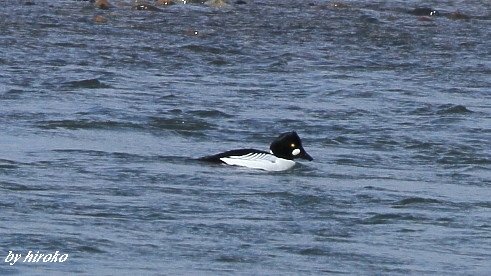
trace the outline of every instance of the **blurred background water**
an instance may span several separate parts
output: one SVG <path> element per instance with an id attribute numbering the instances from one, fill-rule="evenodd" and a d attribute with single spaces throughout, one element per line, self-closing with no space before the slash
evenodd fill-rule
<path id="1" fill-rule="evenodd" d="M 0 3 L 0 244 L 2 261 L 10 250 L 24 255 L 30 250 L 53 254 L 56 250 L 70 255 L 66 263 L 0 265 L 0 274 L 120 274 L 319 274 L 323 273 L 376 274 L 459 274 L 488 275 L 491 271 L 491 88 L 491 2 L 486 0 L 406 1 L 249 1 L 218 7 L 200 4 L 172 5 L 155 12 L 133 10 L 130 1 L 112 1 L 110 10 L 102 10 L 85 1 L 9 0 Z M 297 130 L 314 162 L 300 162 L 290 171 L 275 173 L 199 163 L 194 158 L 234 148 L 250 147 L 265 150 L 280 132 Z M 441 17 L 421 17 L 408 13 L 418 6 L 439 9 Z"/>

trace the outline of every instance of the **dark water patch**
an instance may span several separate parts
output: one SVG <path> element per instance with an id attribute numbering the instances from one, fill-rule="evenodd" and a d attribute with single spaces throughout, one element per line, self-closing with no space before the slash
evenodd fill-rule
<path id="1" fill-rule="evenodd" d="M 208 63 L 209 65 L 216 66 L 224 66 L 230 64 L 230 62 L 223 58 L 216 58 L 214 59 Z"/>
<path id="2" fill-rule="evenodd" d="M 483 208 L 491 209 L 491 201 L 481 201 L 474 204 L 474 205 L 478 207 Z"/>
<path id="3" fill-rule="evenodd" d="M 2 210 L 6 210 L 5 211 L 10 208 L 15 208 L 17 204 L 16 202 L 10 202 L 2 201 L 4 202 L 0 202 L 0 208 L 2 208 Z M 1 226 L 0 225 L 0 229 L 8 229 L 7 227 Z M 1 188 L 2 182 L 0 182 L 0 190 Z"/>
<path id="4" fill-rule="evenodd" d="M 94 246 L 83 245 L 75 248 L 77 252 L 82 253 L 97 254 L 101 253 L 105 253 L 108 251 L 105 251 L 95 246 Z"/>
<path id="5" fill-rule="evenodd" d="M 405 148 L 410 149 L 428 150 L 433 149 L 442 149 L 444 145 L 442 144 L 444 143 L 429 141 L 425 141 L 416 139 L 412 137 L 407 137 L 405 142 L 404 143 Z"/>
<path id="6" fill-rule="evenodd" d="M 420 232 L 424 232 L 424 230 L 418 229 L 403 228 L 399 230 L 397 230 L 397 232 L 404 233 L 411 233 Z"/>
<path id="7" fill-rule="evenodd" d="M 486 166 L 491 164 L 491 156 L 489 156 L 479 152 L 477 152 L 473 149 L 467 150 L 461 147 L 462 148 L 456 148 L 448 150 L 442 153 L 436 162 L 443 165 L 482 165 Z"/>
<path id="8" fill-rule="evenodd" d="M 182 116 L 180 115 L 185 114 L 185 111 L 181 109 L 177 108 L 173 108 L 173 109 L 166 110 L 166 111 L 161 113 L 165 114 L 169 114 L 177 116 L 177 115 Z"/>
<path id="9" fill-rule="evenodd" d="M 137 124 L 128 122 L 112 121 L 110 120 L 102 121 L 86 119 L 73 120 L 67 119 L 65 120 L 51 120 L 38 122 L 38 127 L 42 129 L 67 129 L 71 130 L 90 129 L 112 130 L 125 129 L 142 129 L 144 126 Z"/>
<path id="10" fill-rule="evenodd" d="M 97 79 L 83 79 L 85 80 L 72 81 L 66 82 L 62 84 L 63 89 L 64 88 L 71 89 L 90 89 L 107 88 L 111 88 L 111 86 L 106 84 Z"/>
<path id="11" fill-rule="evenodd" d="M 208 110 L 197 110 L 189 111 L 189 113 L 190 115 L 199 117 L 204 118 L 232 118 L 235 116 L 231 115 L 230 115 L 225 112 L 215 109 L 210 109 Z"/>
<path id="12" fill-rule="evenodd" d="M 170 93 L 167 94 L 163 95 L 161 95 L 157 96 L 156 101 L 157 102 L 165 102 L 175 100 L 177 100 L 179 97 L 174 94 Z M 158 76 L 160 75 L 158 74 L 157 74 Z"/>
<path id="13" fill-rule="evenodd" d="M 227 203 L 227 205 L 228 205 L 239 208 L 245 208 L 254 207 L 254 202 L 250 201 L 251 200 L 241 199 L 235 199 L 237 200 L 232 200 Z"/>
<path id="14" fill-rule="evenodd" d="M 143 11 L 158 12 L 162 12 L 163 10 L 152 5 L 146 4 L 137 4 L 132 7 L 134 10 Z"/>
<path id="15" fill-rule="evenodd" d="M 131 189 L 117 188 L 113 188 L 111 189 L 105 189 L 104 192 L 112 196 L 119 197 L 132 197 L 130 198 L 141 196 L 145 193 L 143 191 L 139 189 Z M 132 175 L 122 173 L 118 174 L 119 175 L 109 177 L 110 180 L 121 181 L 127 181 L 127 180 L 132 178 L 137 179 L 142 179 Z"/>
<path id="16" fill-rule="evenodd" d="M 57 42 L 53 44 L 53 46 L 60 47 L 65 48 L 63 47 L 70 48 L 87 48 L 88 46 L 87 44 L 83 43 L 65 42 Z M 94 80 L 98 80 L 96 79 L 91 79 Z M 84 80 L 87 81 L 91 81 L 89 80 Z"/>
<path id="17" fill-rule="evenodd" d="M 15 161 L 4 159 L 0 159 L 0 169 L 14 169 L 18 168 L 21 163 L 19 163 Z"/>
<path id="18" fill-rule="evenodd" d="M 442 204 L 442 202 L 438 200 L 430 198 L 413 197 L 409 197 L 398 201 L 394 203 L 392 207 L 395 208 L 404 208 L 406 207 L 415 205 L 422 206 L 430 204 Z"/>
<path id="19" fill-rule="evenodd" d="M 68 62 L 66 60 L 59 58 L 52 58 L 48 60 L 48 61 L 51 66 L 58 67 L 64 67 L 68 65 Z"/>
<path id="20" fill-rule="evenodd" d="M 130 219 L 126 214 L 118 212 L 100 211 L 101 212 L 93 211 L 78 211 L 80 212 L 75 212 L 72 214 L 85 217 L 101 218 L 110 219 L 118 219 L 123 220 Z"/>
<path id="21" fill-rule="evenodd" d="M 380 191 L 391 191 L 389 190 L 388 189 L 374 186 L 364 186 L 366 187 L 362 187 L 367 190 Z"/>
<path id="22" fill-rule="evenodd" d="M 23 1 L 23 5 L 26 6 L 33 6 L 37 4 L 35 2 L 30 0 L 25 0 L 27 1 Z"/>
<path id="23" fill-rule="evenodd" d="M 4 92 L 5 93 L 0 94 L 0 100 L 12 100 L 19 99 L 19 98 L 28 91 L 21 89 L 10 89 Z"/>
<path id="24" fill-rule="evenodd" d="M 380 20 L 375 17 L 374 17 L 370 15 L 362 15 L 357 19 L 361 22 L 367 24 L 376 24 L 374 25 L 380 24 Z"/>
<path id="25" fill-rule="evenodd" d="M 188 45 L 181 47 L 181 49 L 188 50 L 189 50 L 196 53 L 203 54 L 219 54 L 225 51 L 221 48 L 204 45 L 199 45 L 191 44 L 193 45 Z"/>
<path id="26" fill-rule="evenodd" d="M 474 112 L 470 110 L 466 107 L 462 105 L 449 104 L 437 105 L 433 105 L 427 104 L 426 106 L 417 108 L 409 113 L 409 114 L 414 115 L 449 115 L 470 114 Z"/>
<path id="27" fill-rule="evenodd" d="M 297 251 L 299 255 L 310 256 L 328 256 L 330 253 L 330 251 L 323 248 L 316 247 L 313 247 L 309 248 L 301 249 Z"/>
<path id="28" fill-rule="evenodd" d="M 39 191 L 48 190 L 48 188 L 47 187 L 39 186 L 40 185 L 33 186 L 29 186 L 31 185 L 17 183 L 4 181 L 0 181 L 0 189 L 12 191 L 22 192 L 33 191 Z"/>
<path id="29" fill-rule="evenodd" d="M 468 109 L 464 106 L 463 105 L 459 105 L 445 104 L 446 105 L 442 105 L 438 106 L 437 112 L 435 113 L 440 114 L 463 114 L 474 113 Z"/>
<path id="30" fill-rule="evenodd" d="M 359 164 L 359 160 L 358 160 L 355 158 L 336 158 L 335 163 L 338 165 L 354 165 Z"/>
<path id="31" fill-rule="evenodd" d="M 81 253 L 83 254 L 88 253 L 92 253 L 97 254 L 110 252 L 106 250 L 112 248 L 116 243 L 112 240 L 104 238 L 95 237 L 95 238 L 84 239 L 80 238 L 69 238 L 66 240 L 73 248 L 73 252 Z M 101 249 L 105 247 L 106 249 Z"/>
<path id="32" fill-rule="evenodd" d="M 414 215 L 406 213 L 388 213 L 386 214 L 376 214 L 368 218 L 362 219 L 361 223 L 366 224 L 387 224 L 402 223 L 406 221 L 422 222 L 426 221 L 426 218 L 414 216 Z"/>
<path id="33" fill-rule="evenodd" d="M 297 195 L 291 199 L 294 206 L 301 207 L 310 207 L 321 204 L 322 203 L 326 201 L 321 197 L 315 195 L 311 195 L 306 194 L 302 195 Z"/>
<path id="34" fill-rule="evenodd" d="M 281 192 L 264 192 L 252 193 L 252 195 L 255 195 L 267 198 L 291 198 L 295 196 L 296 195 L 292 193 L 287 191 L 283 191 Z"/>
<path id="35" fill-rule="evenodd" d="M 353 237 L 353 230 L 348 228 L 344 228 L 332 227 L 330 228 L 326 228 L 314 229 L 310 231 L 310 232 L 316 236 L 318 240 L 323 241 L 325 240 L 339 242 L 350 242 L 350 240 L 349 239 Z M 333 214 L 330 215 L 334 215 L 334 212 Z"/>
<path id="36" fill-rule="evenodd" d="M 260 257 L 253 257 L 246 255 L 241 254 L 237 254 L 229 253 L 231 254 L 221 255 L 215 259 L 216 261 L 226 263 L 254 263 L 258 262 L 258 258 Z"/>

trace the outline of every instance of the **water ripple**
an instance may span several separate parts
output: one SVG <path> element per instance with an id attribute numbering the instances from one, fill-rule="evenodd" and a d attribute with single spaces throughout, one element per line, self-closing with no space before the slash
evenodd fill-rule
<path id="1" fill-rule="evenodd" d="M 107 88 L 111 88 L 111 86 L 103 83 L 100 80 L 96 79 L 86 79 L 84 80 L 71 81 L 64 83 L 63 82 L 63 87 L 67 89 L 88 89 Z"/>

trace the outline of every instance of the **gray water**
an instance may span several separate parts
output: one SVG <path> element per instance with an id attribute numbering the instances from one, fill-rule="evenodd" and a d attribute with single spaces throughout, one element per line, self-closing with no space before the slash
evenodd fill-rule
<path id="1" fill-rule="evenodd" d="M 103 275 L 204 274 L 439 274 L 490 275 L 491 263 L 491 4 L 488 0 L 404 1 L 347 1 L 350 7 L 334 6 L 330 1 L 255 1 L 218 8 L 201 5 L 174 5 L 155 12 L 131 10 L 130 1 L 113 1 L 113 8 L 102 11 L 83 1 L 9 0 L 0 3 L 0 258 L 0 274 L 73 274 Z M 277 173 L 201 163 L 194 158 L 236 148 L 254 148 L 265 150 L 279 133 L 296 129 L 314 162 L 299 161 L 293 169 Z M 69 254 L 65 263 L 23 262 L 28 252 Z M 413 16 L 407 12 L 419 6 L 432 6 L 444 15 L 430 18 Z M 14 266 L 5 261 L 10 251 L 23 256 Z M 94 16 L 103 15 L 106 23 L 95 23 Z M 468 18 L 451 16 L 457 10 Z"/>

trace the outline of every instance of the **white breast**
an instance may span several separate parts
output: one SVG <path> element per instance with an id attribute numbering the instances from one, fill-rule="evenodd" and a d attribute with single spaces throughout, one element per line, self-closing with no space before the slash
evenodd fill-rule
<path id="1" fill-rule="evenodd" d="M 281 171 L 286 170 L 291 168 L 295 165 L 295 161 L 279 158 L 273 155 L 265 153 L 250 153 L 242 156 L 232 156 L 220 158 L 220 160 L 229 165 L 243 166 L 246 167 L 265 170 L 270 171 Z"/>

